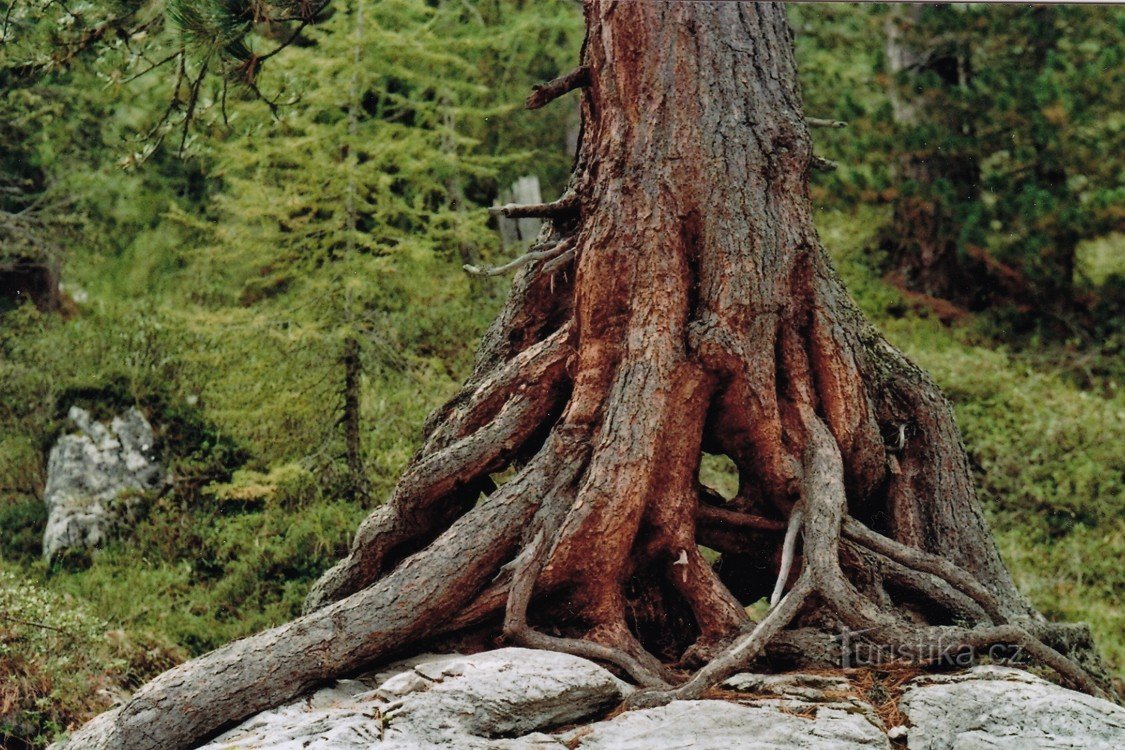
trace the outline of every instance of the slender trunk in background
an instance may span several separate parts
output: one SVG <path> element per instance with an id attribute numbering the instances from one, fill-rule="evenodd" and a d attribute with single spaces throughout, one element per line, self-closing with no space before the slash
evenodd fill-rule
<path id="1" fill-rule="evenodd" d="M 359 341 L 354 337 L 348 337 L 344 344 L 343 363 L 345 377 L 343 395 L 343 412 L 342 419 L 345 440 L 346 462 L 349 476 L 348 483 L 351 490 L 357 498 L 366 499 L 369 495 L 369 491 L 362 451 L 361 424 L 361 395 L 362 363 Z"/>
<path id="2" fill-rule="evenodd" d="M 587 1 L 583 69 L 554 86 L 555 96 L 581 85 L 584 121 L 578 161 L 567 194 L 557 203 L 509 210 L 552 219 L 536 260 L 520 267 L 506 304 L 481 342 L 475 366 L 463 390 L 426 420 L 422 446 L 386 503 L 361 523 L 350 552 L 311 591 L 304 617 L 237 642 L 167 672 L 74 736 L 72 747 L 181 748 L 316 685 L 410 648 L 505 641 L 599 659 L 646 688 L 634 703 L 696 697 L 756 656 L 766 665 L 840 665 L 839 626 L 863 632 L 871 653 L 939 653 L 1012 643 L 1080 689 L 1098 692 L 1099 682 L 1059 651 L 1089 652 L 1088 631 L 1047 625 L 1016 590 L 985 523 L 951 410 L 933 382 L 871 327 L 846 293 L 816 235 L 808 191 L 812 146 L 804 118 L 785 6 L 765 3 Z M 703 454 L 725 454 L 739 470 L 739 491 L 729 502 L 698 478 Z M 759 623 L 752 623 L 744 607 L 778 587 L 781 601 Z M 702 544 L 721 555 L 721 576 L 699 551 Z"/>

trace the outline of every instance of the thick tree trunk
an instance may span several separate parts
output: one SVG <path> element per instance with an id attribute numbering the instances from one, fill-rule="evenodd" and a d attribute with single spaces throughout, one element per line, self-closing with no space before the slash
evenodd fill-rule
<path id="1" fill-rule="evenodd" d="M 1097 689 L 1086 673 L 1035 639 L 1047 629 L 1012 585 L 983 519 L 950 408 L 931 381 L 868 325 L 834 275 L 814 230 L 807 187 L 811 156 L 784 7 L 775 4 L 588 1 L 583 67 L 583 136 L 571 190 L 558 204 L 507 211 L 553 216 L 548 244 L 517 274 L 508 303 L 483 340 L 475 368 L 463 391 L 427 421 L 424 444 L 388 502 L 363 522 L 349 556 L 325 575 L 310 595 L 307 615 L 290 624 L 230 645 L 161 676 L 73 738 L 72 747 L 185 748 L 247 715 L 295 696 L 317 681 L 356 670 L 401 648 L 470 627 L 520 643 L 600 658 L 654 689 L 683 681 L 685 668 L 707 665 L 673 694 L 691 696 L 760 653 L 800 661 L 839 658 L 824 651 L 825 633 L 844 625 L 882 644 L 1017 642 L 1086 690 Z M 729 503 L 699 482 L 698 470 L 703 452 L 728 455 L 740 472 L 740 490 Z M 751 623 L 743 606 L 771 593 L 783 566 L 781 599 L 762 623 Z M 722 580 L 699 552 L 701 543 L 724 555 Z M 515 467 L 513 477 L 496 488 L 491 475 Z M 645 700 L 666 700 L 672 693 L 649 692 Z M 549 621 L 557 636 L 534 630 Z"/>

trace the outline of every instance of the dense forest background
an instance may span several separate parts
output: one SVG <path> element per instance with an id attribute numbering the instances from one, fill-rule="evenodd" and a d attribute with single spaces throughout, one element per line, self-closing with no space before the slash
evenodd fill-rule
<path id="1" fill-rule="evenodd" d="M 102 2 L 0 4 L 0 272 L 33 261 L 62 280 L 57 298 L 32 302 L 0 294 L 0 736 L 5 747 L 39 747 L 171 664 L 294 616 L 312 580 L 344 553 L 357 522 L 385 496 L 416 445 L 427 412 L 454 393 L 471 365 L 475 343 L 504 298 L 505 279 L 469 277 L 461 265 L 505 262 L 520 251 L 504 246 L 488 206 L 521 175 L 536 175 L 549 199 L 565 186 L 578 119 L 573 101 L 529 113 L 521 105 L 530 88 L 571 68 L 584 32 L 579 4 L 567 0 L 353 0 L 331 4 L 293 3 L 293 20 L 268 22 L 231 11 L 245 4 Z M 1112 7 L 942 7 L 909 12 L 895 6 L 801 5 L 790 8 L 809 117 L 847 122 L 813 132 L 825 169 L 811 179 L 821 235 L 861 307 L 900 348 L 935 376 L 953 402 L 1001 548 L 1021 588 L 1049 618 L 1089 622 L 1115 673 L 1124 671 L 1125 399 L 1119 388 L 1125 339 L 1125 165 L 1121 160 L 1125 10 Z M 160 453 L 175 475 L 171 489 L 146 497 L 135 528 L 98 550 L 42 562 L 46 456 L 76 403 L 103 417 L 137 404 L 160 431 Z M 711 483 L 734 482 L 721 464 L 707 465 Z"/>

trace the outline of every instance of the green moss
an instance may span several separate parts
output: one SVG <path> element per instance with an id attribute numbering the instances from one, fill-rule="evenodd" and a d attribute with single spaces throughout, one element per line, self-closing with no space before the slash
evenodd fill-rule
<path id="1" fill-rule="evenodd" d="M 80 598 L 48 590 L 10 570 L 0 560 L 0 675 L 0 747 L 35 747 L 44 745 L 57 733 L 86 720 L 109 707 L 114 699 L 142 680 L 182 659 L 183 654 L 154 642 L 138 641 L 123 631 L 112 630 L 108 623 L 93 614 L 90 606 Z"/>
<path id="2" fill-rule="evenodd" d="M 260 508 L 269 504 L 291 508 L 305 506 L 319 498 L 319 489 L 316 478 L 309 470 L 295 463 L 288 463 L 264 473 L 248 469 L 236 470 L 229 483 L 214 483 L 204 489 L 204 494 L 215 502 L 220 510 L 236 507 L 249 507 Z"/>

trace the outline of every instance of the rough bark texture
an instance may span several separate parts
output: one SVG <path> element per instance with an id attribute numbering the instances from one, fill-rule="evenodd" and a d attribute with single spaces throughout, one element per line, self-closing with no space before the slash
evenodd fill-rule
<path id="1" fill-rule="evenodd" d="M 866 323 L 832 270 L 814 230 L 807 186 L 811 157 L 784 6 L 734 2 L 620 2 L 589 0 L 583 61 L 583 134 L 572 185 L 563 201 L 533 209 L 552 218 L 539 247 L 556 251 L 519 268 L 507 305 L 483 339 L 473 372 L 463 391 L 429 418 L 422 447 L 388 502 L 361 524 L 351 552 L 311 592 L 305 617 L 236 643 L 166 673 L 74 738 L 73 747 L 177 748 L 188 746 L 251 714 L 420 641 L 463 630 L 602 659 L 654 690 L 637 693 L 638 705 L 698 694 L 749 659 L 838 662 L 841 649 L 824 636 L 845 626 L 882 645 L 943 642 L 962 649 L 988 642 L 1019 643 L 1075 685 L 1097 691 L 1089 675 L 1038 638 L 1059 640 L 1014 588 L 985 524 L 950 408 L 934 384 Z M 699 482 L 702 453 L 725 453 L 739 469 L 740 490 L 729 502 Z M 771 593 L 783 557 L 792 558 L 793 583 L 763 622 L 752 623 L 743 606 Z M 699 543 L 722 553 L 721 577 L 700 553 Z M 800 509 L 793 545 L 781 550 L 793 510 Z M 512 476 L 498 487 L 491 477 L 507 468 Z M 674 693 L 666 690 L 706 664 Z"/>

